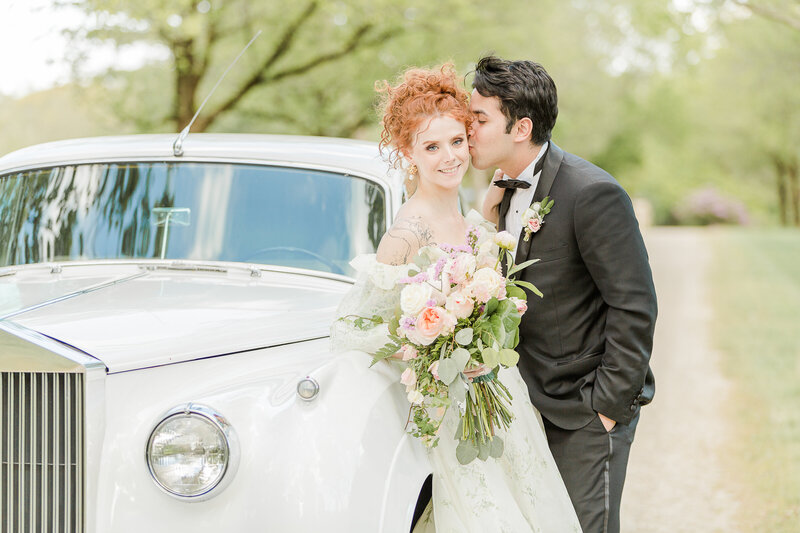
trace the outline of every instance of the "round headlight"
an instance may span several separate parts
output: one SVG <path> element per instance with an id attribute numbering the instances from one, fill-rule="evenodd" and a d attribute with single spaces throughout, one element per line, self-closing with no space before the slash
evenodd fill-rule
<path id="1" fill-rule="evenodd" d="M 152 477 L 161 488 L 174 496 L 196 500 L 205 499 L 214 488 L 218 486 L 235 465 L 238 453 L 235 437 L 232 429 L 223 416 L 207 407 L 195 404 L 177 407 L 166 414 L 153 430 L 147 443 L 146 454 L 147 463 Z"/>

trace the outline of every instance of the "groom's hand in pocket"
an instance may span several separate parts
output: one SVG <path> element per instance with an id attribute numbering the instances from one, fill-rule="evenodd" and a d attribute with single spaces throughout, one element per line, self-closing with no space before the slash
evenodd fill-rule
<path id="1" fill-rule="evenodd" d="M 598 415 L 603 425 L 607 432 L 609 432 L 614 428 L 617 423 L 617 422 L 609 418 L 598 412 Z"/>

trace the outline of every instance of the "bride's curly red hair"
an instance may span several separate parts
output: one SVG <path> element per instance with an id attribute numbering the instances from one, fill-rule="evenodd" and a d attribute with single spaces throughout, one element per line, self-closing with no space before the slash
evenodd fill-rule
<path id="1" fill-rule="evenodd" d="M 447 63 L 438 68 L 431 69 L 411 68 L 406 70 L 394 86 L 384 80 L 375 83 L 376 91 L 382 94 L 381 107 L 383 114 L 381 123 L 383 127 L 380 144 L 381 151 L 390 146 L 394 148 L 389 152 L 389 162 L 397 168 L 402 153 L 409 151 L 414 142 L 414 137 L 425 120 L 431 117 L 446 115 L 464 123 L 468 129 L 473 118 L 469 108 L 469 96 L 465 89 L 460 87 L 453 64 Z"/>

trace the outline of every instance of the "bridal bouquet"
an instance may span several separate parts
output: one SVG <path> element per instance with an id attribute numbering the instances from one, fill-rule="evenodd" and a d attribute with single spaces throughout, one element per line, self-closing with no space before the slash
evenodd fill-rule
<path id="1" fill-rule="evenodd" d="M 458 461 L 465 465 L 476 458 L 501 457 L 504 445 L 496 430 L 507 429 L 513 419 L 510 408 L 512 396 L 497 376 L 499 365 L 508 368 L 517 364 L 519 356 L 515 349 L 518 343 L 520 318 L 527 308 L 525 288 L 542 297 L 533 284 L 510 277 L 537 260 L 514 265 L 512 251 L 516 244 L 514 237 L 507 232 L 492 234 L 483 226 L 471 226 L 467 234 L 467 244 L 462 246 L 428 246 L 420 249 L 414 260 L 416 274 L 403 279 L 398 312 L 389 324 L 390 341 L 376 353 L 372 364 L 400 353 L 407 367 L 400 377 L 410 403 L 409 422 L 414 422 L 410 433 L 432 448 L 438 444 L 438 430 L 447 409 L 454 406 L 459 409 L 460 420 L 455 437 L 460 441 L 456 450 Z M 463 373 L 482 364 L 492 370 L 471 380 Z M 380 316 L 364 320 L 373 323 L 385 322 Z M 502 276 L 502 259 L 507 261 L 507 275 Z"/>

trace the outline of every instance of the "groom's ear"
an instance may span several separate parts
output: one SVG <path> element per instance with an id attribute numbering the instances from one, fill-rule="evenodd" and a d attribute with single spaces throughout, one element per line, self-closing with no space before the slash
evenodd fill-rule
<path id="1" fill-rule="evenodd" d="M 512 131 L 514 135 L 514 141 L 519 142 L 523 142 L 531 140 L 532 130 L 532 123 L 531 119 L 527 117 L 523 117 L 516 122 Z"/>

